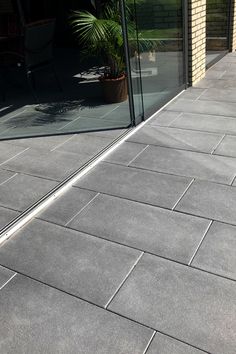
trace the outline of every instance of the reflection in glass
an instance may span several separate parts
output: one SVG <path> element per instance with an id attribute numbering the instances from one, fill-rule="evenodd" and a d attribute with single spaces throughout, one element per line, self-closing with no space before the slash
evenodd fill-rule
<path id="1" fill-rule="evenodd" d="M 206 41 L 207 65 L 216 61 L 218 57 L 227 52 L 229 48 L 228 39 L 228 32 L 229 32 L 228 28 L 229 8 L 229 0 L 207 0 L 206 13 Z"/>
<path id="2" fill-rule="evenodd" d="M 136 18 L 138 50 L 133 51 L 133 55 L 131 55 L 131 64 L 133 76 L 138 75 L 141 77 L 141 91 L 142 89 L 145 116 L 149 111 L 161 106 L 165 102 L 172 96 L 172 97 L 183 87 L 184 81 L 184 73 L 183 69 L 184 65 L 183 52 L 183 12 L 181 0 L 136 0 L 134 5 L 129 5 L 135 7 Z M 134 40 L 130 36 L 129 41 L 131 46 Z M 135 95 L 138 95 L 139 91 L 134 91 Z M 127 0 L 127 3 L 131 2 Z"/>
<path id="3" fill-rule="evenodd" d="M 65 133 L 128 127 L 131 123 L 127 95 L 127 91 L 120 100 L 113 97 L 116 90 L 116 82 L 111 82 L 112 87 L 108 89 L 108 93 L 113 95 L 108 103 L 103 91 L 103 83 L 99 78 L 109 72 L 110 63 L 102 51 L 97 51 L 95 56 L 87 55 L 85 60 L 83 54 L 85 50 L 92 49 L 88 37 L 85 41 L 81 32 L 75 35 L 73 26 L 71 24 L 71 15 L 73 11 L 90 14 L 90 20 L 95 18 L 101 20 L 106 16 L 116 23 L 117 36 L 115 37 L 115 27 L 113 32 L 114 56 L 119 54 L 123 61 L 119 67 L 120 73 L 125 72 L 120 10 L 119 9 L 119 0 L 99 1 L 51 0 L 1 0 L 0 9 L 0 138 L 17 137 Z M 106 43 L 97 37 L 97 49 Z M 117 69 L 117 62 L 113 61 L 113 70 Z M 124 90 L 127 90 L 127 85 L 123 84 Z"/>

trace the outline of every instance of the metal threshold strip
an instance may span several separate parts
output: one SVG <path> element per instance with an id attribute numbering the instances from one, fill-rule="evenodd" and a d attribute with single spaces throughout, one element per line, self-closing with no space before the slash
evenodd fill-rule
<path id="1" fill-rule="evenodd" d="M 2 229 L 0 235 L 0 245 L 7 240 L 16 232 L 48 206 L 56 199 L 68 190 L 76 182 L 86 174 L 115 150 L 125 141 L 139 130 L 150 121 L 153 117 L 155 115 L 161 111 L 177 97 L 182 94 L 183 90 L 181 92 L 147 119 L 134 128 L 130 128 L 120 136 L 104 149 L 96 155 L 90 160 L 85 164 L 74 172 L 43 197 L 23 212 L 16 218 Z"/>

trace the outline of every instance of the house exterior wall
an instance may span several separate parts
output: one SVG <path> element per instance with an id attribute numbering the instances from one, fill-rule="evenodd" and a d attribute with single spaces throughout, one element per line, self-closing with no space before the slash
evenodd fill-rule
<path id="1" fill-rule="evenodd" d="M 189 29 L 188 27 L 189 33 L 189 82 L 191 86 L 204 78 L 206 69 L 206 0 L 189 0 Z"/>
<path id="2" fill-rule="evenodd" d="M 235 51 L 236 49 L 236 0 L 231 0 L 230 17 L 230 51 Z"/>

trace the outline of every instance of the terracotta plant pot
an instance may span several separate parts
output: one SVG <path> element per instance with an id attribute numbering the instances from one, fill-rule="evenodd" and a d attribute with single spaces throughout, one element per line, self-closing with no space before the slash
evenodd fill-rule
<path id="1" fill-rule="evenodd" d="M 118 78 L 114 79 L 111 79 L 102 77 L 101 76 L 100 81 L 102 85 L 104 98 L 105 102 L 110 103 L 117 103 L 122 102 L 126 100 L 128 95 L 127 83 L 127 79 L 125 75 L 123 75 Z"/>

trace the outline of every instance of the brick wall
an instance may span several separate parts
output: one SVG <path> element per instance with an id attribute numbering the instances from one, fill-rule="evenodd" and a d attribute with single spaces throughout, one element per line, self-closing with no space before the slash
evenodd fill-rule
<path id="1" fill-rule="evenodd" d="M 206 64 L 206 0 L 189 0 L 189 80 L 190 84 L 195 84 L 205 76 Z"/>
<path id="2" fill-rule="evenodd" d="M 236 49 L 236 0 L 231 0 L 231 4 L 230 19 L 230 51 L 235 51 Z"/>

